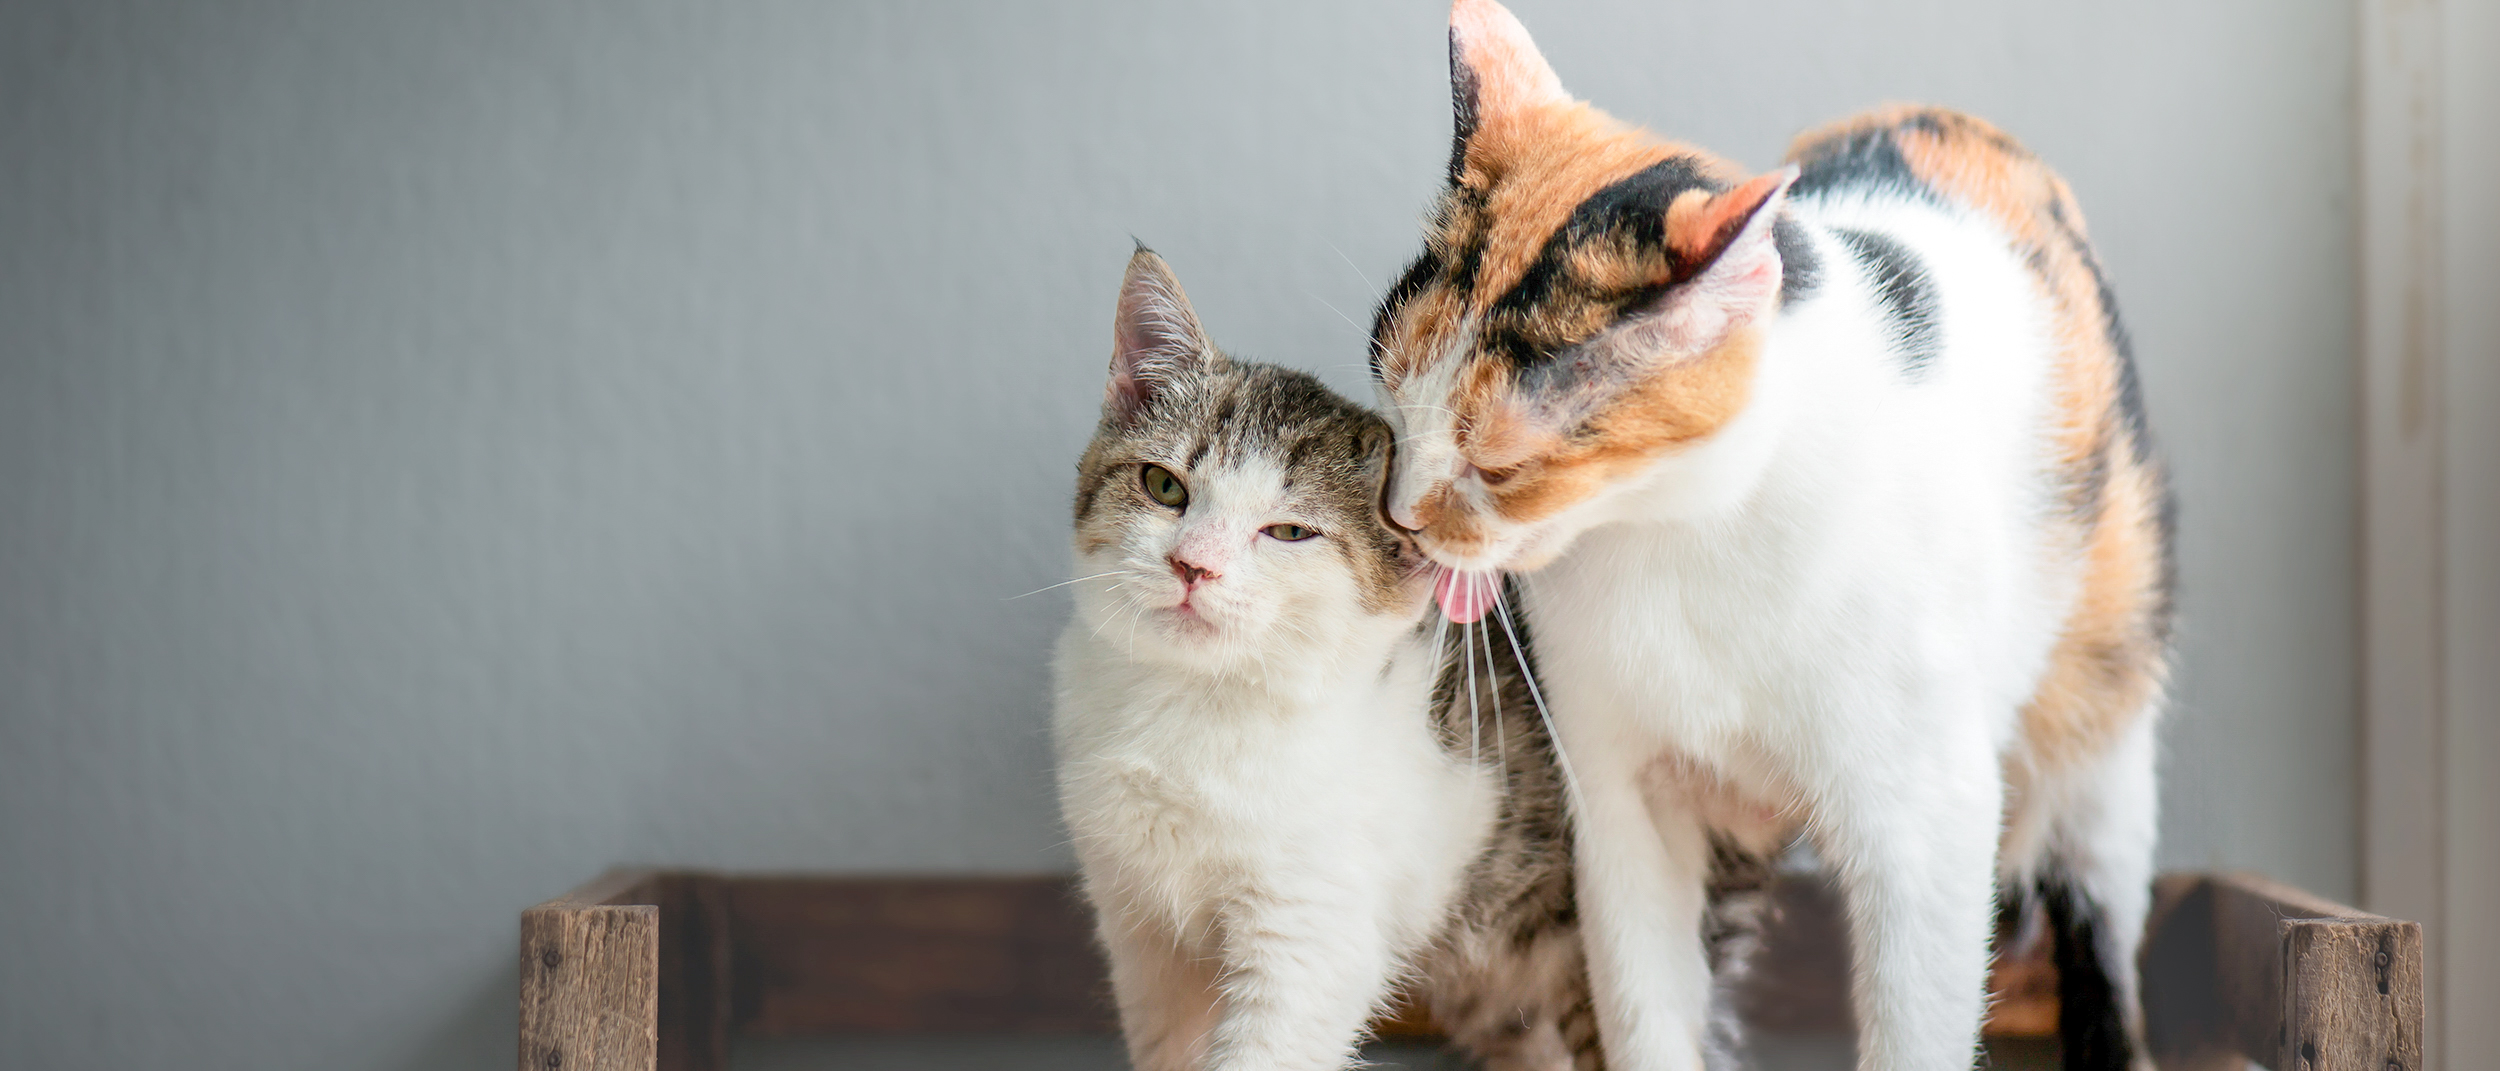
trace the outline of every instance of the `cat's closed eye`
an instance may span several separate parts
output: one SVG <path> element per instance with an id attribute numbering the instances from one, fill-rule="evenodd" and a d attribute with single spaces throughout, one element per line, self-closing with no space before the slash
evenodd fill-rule
<path id="1" fill-rule="evenodd" d="M 1141 482 L 1148 495 L 1161 504 L 1175 508 L 1184 508 L 1188 501 L 1188 494 L 1184 485 L 1168 470 L 1158 465 L 1149 464 L 1144 466 L 1141 475 Z"/>
<path id="2" fill-rule="evenodd" d="M 1471 463 L 1467 467 L 1467 473 L 1477 477 L 1486 487 L 1497 487 L 1507 483 L 1521 473 L 1523 467 L 1517 466 L 1498 469 L 1481 468 Z"/>
<path id="3" fill-rule="evenodd" d="M 1267 526 L 1261 531 L 1275 539 L 1288 542 L 1301 541 L 1315 537 L 1320 534 L 1318 530 L 1294 524 L 1286 523 Z"/>

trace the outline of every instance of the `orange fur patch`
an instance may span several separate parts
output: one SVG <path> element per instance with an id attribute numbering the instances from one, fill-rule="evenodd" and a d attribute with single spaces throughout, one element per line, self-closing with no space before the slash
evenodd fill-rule
<path id="1" fill-rule="evenodd" d="M 1624 125 L 1585 103 L 1539 109 L 1482 125 L 1469 143 L 1461 184 L 1488 192 L 1485 214 L 1490 221 L 1470 301 L 1479 308 L 1515 285 L 1539 255 L 1547 238 L 1558 230 L 1582 202 L 1606 187 L 1674 155 L 1701 155 L 1689 147 L 1663 141 Z"/>
<path id="2" fill-rule="evenodd" d="M 1593 495 L 1608 484 L 1632 476 L 1669 449 L 1712 434 L 1741 411 L 1749 400 L 1760 350 L 1760 332 L 1741 328 L 1716 350 L 1670 365 L 1629 388 L 1592 422 L 1589 430 L 1536 459 L 1534 471 L 1490 489 L 1495 510 L 1509 522 L 1524 524 L 1537 522 Z"/>

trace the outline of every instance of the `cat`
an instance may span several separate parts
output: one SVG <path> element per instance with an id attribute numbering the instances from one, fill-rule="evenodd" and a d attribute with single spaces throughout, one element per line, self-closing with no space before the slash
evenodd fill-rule
<path id="1" fill-rule="evenodd" d="M 1583 931 L 1607 1060 L 1618 1069 L 1692 1068 L 1704 1060 L 1710 975 L 1701 919 L 1715 842 L 1758 851 L 1802 833 L 1836 875 L 1851 922 L 1862 1069 L 1970 1067 L 1984 1008 L 1994 898 L 2043 900 L 2054 928 L 2066 1066 L 2144 1068 L 2134 953 L 2148 905 L 2155 823 L 2154 734 L 2168 670 L 2172 613 L 2172 501 L 2149 439 L 2128 340 L 2070 189 L 2039 158 L 1981 120 L 1939 109 L 1889 106 L 1801 136 L 1783 169 L 1750 177 L 1724 159 L 1628 127 L 1568 95 L 1519 22 L 1493 0 L 1456 0 L 1449 24 L 1455 139 L 1423 252 L 1381 301 L 1371 338 L 1373 376 L 1397 435 L 1389 514 L 1436 564 L 1438 602 L 1457 621 L 1500 611 L 1481 575 L 1513 575 L 1573 793 Z"/>
<path id="2" fill-rule="evenodd" d="M 1144 1070 L 1346 1067 L 1370 1018 L 1402 982 L 1417 985 L 1454 1041 L 1495 1068 L 1592 1071 L 1602 1066 L 1576 926 L 1567 822 L 1550 740 L 1527 698 L 1517 650 L 1476 629 L 1428 631 L 1429 585 L 1414 551 L 1378 515 L 1392 436 L 1383 420 L 1300 372 L 1228 358 L 1209 344 L 1169 267 L 1141 246 L 1122 285 L 1102 420 L 1080 463 L 1075 506 L 1076 613 L 1057 644 L 1054 732 L 1060 793 L 1134 1066 Z"/>

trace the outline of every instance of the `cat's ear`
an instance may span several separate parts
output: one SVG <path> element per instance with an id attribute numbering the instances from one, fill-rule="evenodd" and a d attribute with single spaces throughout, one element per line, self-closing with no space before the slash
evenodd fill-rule
<path id="1" fill-rule="evenodd" d="M 1198 373 L 1217 360 L 1177 279 L 1163 259 L 1140 244 L 1129 263 L 1117 305 L 1114 347 L 1104 401 L 1105 413 L 1125 421 L 1133 418 L 1160 393 L 1182 378 Z"/>
<path id="2" fill-rule="evenodd" d="M 1799 174 L 1793 165 L 1723 192 L 1689 191 L 1672 203 L 1665 217 L 1663 238 L 1669 250 L 1660 296 L 1594 337 L 1543 363 L 1522 370 L 1515 404 L 1482 420 L 1477 438 L 1487 445 L 1475 460 L 1480 466 L 1499 467 L 1546 450 L 1605 407 L 1624 388 L 1666 367 L 1717 351 L 1741 328 L 1776 309 L 1784 269 L 1775 231 L 1788 190 Z"/>
<path id="3" fill-rule="evenodd" d="M 1507 9 L 1493 0 L 1453 0 L 1449 24 L 1449 57 L 1454 115 L 1454 136 L 1449 169 L 1451 182 L 1456 183 L 1465 169 L 1471 144 L 1484 134 L 1491 141 L 1524 114 L 1572 101 L 1522 25 Z"/>
<path id="4" fill-rule="evenodd" d="M 1653 306 L 1613 329 L 1624 337 L 1608 341 L 1648 355 L 1693 356 L 1714 350 L 1735 331 L 1773 308 L 1781 288 L 1784 267 L 1774 231 L 1788 192 L 1800 173 L 1794 164 L 1718 194 L 1690 191 L 1671 204 L 1663 225 L 1676 279 Z"/>

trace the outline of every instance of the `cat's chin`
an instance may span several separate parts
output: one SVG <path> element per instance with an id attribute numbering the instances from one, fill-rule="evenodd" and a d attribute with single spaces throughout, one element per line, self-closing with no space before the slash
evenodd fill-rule
<path id="1" fill-rule="evenodd" d="M 1209 614 L 1202 608 L 1182 604 L 1145 611 L 1145 626 L 1135 635 L 1133 655 L 1204 668 L 1218 668 L 1239 660 L 1239 648 L 1253 645 L 1244 637 L 1242 626 L 1220 614 Z"/>
<path id="2" fill-rule="evenodd" d="M 1550 529 L 1541 529 L 1499 539 L 1489 545 L 1479 544 L 1462 553 L 1455 553 L 1449 547 L 1429 547 L 1430 556 L 1436 564 L 1458 572 L 1523 574 L 1534 572 L 1553 562 L 1571 545 L 1577 534 L 1560 534 Z"/>
<path id="3" fill-rule="evenodd" d="M 1152 611 L 1163 635 L 1174 640 L 1184 642 L 1220 642 L 1229 632 L 1221 622 L 1208 617 L 1200 608 L 1184 603 L 1175 606 Z"/>

